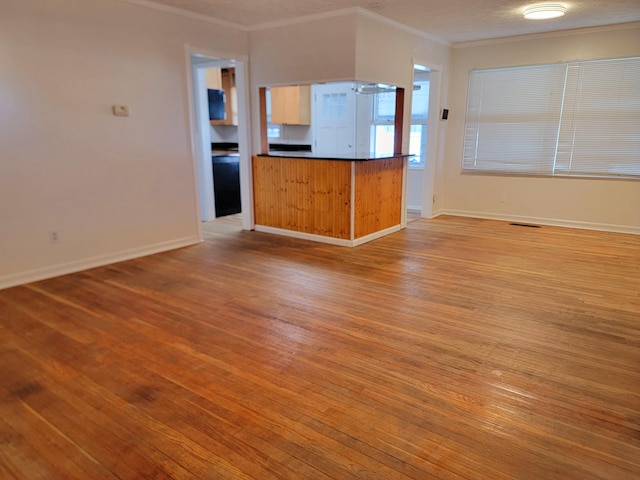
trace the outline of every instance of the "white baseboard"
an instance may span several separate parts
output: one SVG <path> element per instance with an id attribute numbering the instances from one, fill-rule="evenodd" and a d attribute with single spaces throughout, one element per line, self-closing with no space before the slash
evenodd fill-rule
<path id="1" fill-rule="evenodd" d="M 640 226 L 609 224 L 559 219 L 540 217 L 533 217 L 470 211 L 444 209 L 437 212 L 432 218 L 441 215 L 447 215 L 467 217 L 523 223 L 582 229 L 602 231 L 640 235 Z"/>
<path id="2" fill-rule="evenodd" d="M 10 275 L 0 277 L 0 289 L 8 288 L 33 282 L 90 269 L 154 254 L 193 245 L 202 242 L 199 238 L 194 236 L 190 236 L 165 242 L 162 242 L 140 248 L 136 248 L 108 254 L 91 257 L 79 260 L 50 266 Z"/>
<path id="3" fill-rule="evenodd" d="M 422 206 L 420 205 L 407 205 L 407 210 L 422 211 Z"/>
<path id="4" fill-rule="evenodd" d="M 445 214 L 443 210 L 441 209 L 436 209 L 438 210 L 433 210 L 431 216 L 428 218 L 435 218 L 441 215 Z"/>
<path id="5" fill-rule="evenodd" d="M 320 235 L 301 232 L 260 225 L 255 225 L 255 231 L 274 234 L 296 238 L 330 244 L 339 246 L 354 247 L 398 231 L 405 227 L 401 225 L 397 225 L 359 238 L 354 240 L 342 239 Z"/>
<path id="6" fill-rule="evenodd" d="M 357 246 L 374 240 L 382 237 L 399 231 L 405 228 L 401 225 L 397 225 L 359 238 L 352 241 L 352 246 Z"/>

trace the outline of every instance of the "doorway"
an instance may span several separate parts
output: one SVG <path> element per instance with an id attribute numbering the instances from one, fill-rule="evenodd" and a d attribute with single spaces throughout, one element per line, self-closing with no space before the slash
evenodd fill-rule
<path id="1" fill-rule="evenodd" d="M 349 158 L 355 154 L 356 148 L 354 120 L 357 116 L 355 111 L 356 105 L 354 84 L 350 82 L 337 82 L 313 85 L 312 90 L 314 101 L 313 115 L 314 151 L 316 155 L 335 157 L 343 156 Z"/>
<path id="2" fill-rule="evenodd" d="M 432 218 L 436 198 L 434 190 L 438 121 L 440 86 L 440 67 L 427 66 L 414 63 L 413 72 L 413 83 L 411 107 L 411 121 L 409 145 L 409 153 L 415 156 L 410 159 L 407 178 L 407 206 L 409 216 L 428 218 Z"/>
<path id="3" fill-rule="evenodd" d="M 199 222 L 210 222 L 229 214 L 236 214 L 241 211 L 242 229 L 251 229 L 252 209 L 249 148 L 248 94 L 246 89 L 245 60 L 224 59 L 197 52 L 189 52 L 189 71 L 191 79 L 192 127 L 192 137 L 196 168 L 196 179 L 198 198 Z M 222 109 L 228 112 L 222 117 L 218 117 L 220 108 L 210 104 L 215 100 L 224 102 Z M 199 224 L 199 232 L 203 229 Z"/>
<path id="4" fill-rule="evenodd" d="M 422 213 L 422 199 L 424 179 L 424 170 L 426 159 L 426 148 L 428 136 L 429 97 L 430 83 L 430 72 L 428 68 L 418 65 L 414 65 L 410 118 L 409 153 L 413 156 L 409 157 L 407 183 L 407 203 L 408 215 L 415 215 L 415 212 Z"/>

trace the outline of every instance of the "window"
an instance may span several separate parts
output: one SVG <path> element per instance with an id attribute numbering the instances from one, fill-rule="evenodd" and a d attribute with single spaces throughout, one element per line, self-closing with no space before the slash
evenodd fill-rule
<path id="1" fill-rule="evenodd" d="M 373 114 L 371 137 L 371 149 L 373 153 L 381 155 L 390 155 L 394 154 L 395 130 L 395 106 L 396 98 L 395 91 L 383 91 L 375 94 L 372 102 Z M 414 82 L 411 113 L 412 117 L 409 142 L 409 153 L 414 156 L 409 157 L 409 166 L 424 167 L 426 151 L 429 92 L 430 83 L 428 79 Z"/>
<path id="2" fill-rule="evenodd" d="M 640 58 L 631 58 L 472 71 L 470 75 L 465 129 L 462 172 L 514 173 L 548 175 L 595 176 L 640 176 L 640 83 Z"/>
<path id="3" fill-rule="evenodd" d="M 348 112 L 347 97 L 347 93 L 331 93 L 322 95 L 322 102 L 323 118 L 345 118 Z"/>
<path id="4" fill-rule="evenodd" d="M 282 125 L 273 124 L 271 121 L 271 94 L 270 89 L 266 89 L 266 105 L 267 127 L 267 136 L 269 140 L 282 140 Z"/>
<path id="5" fill-rule="evenodd" d="M 394 152 L 395 130 L 394 122 L 395 120 L 395 107 L 396 97 L 395 90 L 376 93 L 373 99 L 373 112 L 371 142 L 371 149 L 374 154 L 379 155 L 392 155 Z"/>

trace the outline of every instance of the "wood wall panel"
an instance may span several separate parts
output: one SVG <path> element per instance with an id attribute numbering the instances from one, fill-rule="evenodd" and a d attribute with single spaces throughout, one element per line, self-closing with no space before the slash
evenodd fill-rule
<path id="1" fill-rule="evenodd" d="M 362 237 L 381 230 L 401 224 L 403 175 L 403 158 L 392 158 L 392 159 L 361 162 L 356 162 L 355 173 L 355 222 L 354 227 L 355 239 Z"/>
<path id="2" fill-rule="evenodd" d="M 253 164 L 255 224 L 342 239 L 350 239 L 351 179 L 351 163 L 344 161 L 316 160 L 275 157 L 254 156 Z"/>

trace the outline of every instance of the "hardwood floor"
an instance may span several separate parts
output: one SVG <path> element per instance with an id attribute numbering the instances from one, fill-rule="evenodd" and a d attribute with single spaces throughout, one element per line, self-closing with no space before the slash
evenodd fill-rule
<path id="1" fill-rule="evenodd" d="M 640 479 L 640 236 L 547 227 L 531 228 L 494 221 L 450 217 L 412 220 L 407 229 L 353 249 L 260 233 L 240 231 L 237 216 L 206 225 L 206 241 L 200 245 L 0 291 L 0 478 L 15 479 L 493 479 Z"/>
<path id="2" fill-rule="evenodd" d="M 421 218 L 421 211 L 417 210 L 409 209 L 407 211 L 407 223 L 411 222 L 420 218 Z"/>

